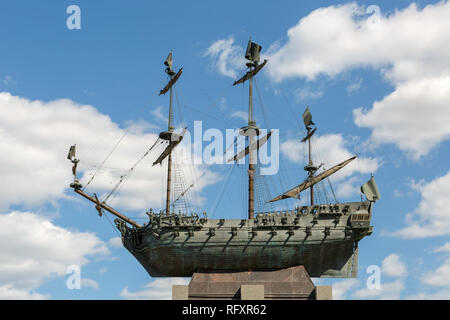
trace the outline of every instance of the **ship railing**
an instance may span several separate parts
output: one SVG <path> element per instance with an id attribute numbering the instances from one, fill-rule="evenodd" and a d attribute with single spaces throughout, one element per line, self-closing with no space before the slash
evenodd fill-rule
<path id="1" fill-rule="evenodd" d="M 281 211 L 274 211 L 260 212 L 256 213 L 256 216 L 263 216 L 274 215 L 279 216 L 288 215 L 297 214 L 297 210 L 283 210 Z"/>
<path id="2" fill-rule="evenodd" d="M 353 213 L 351 216 L 351 221 L 369 221 L 370 219 L 370 214 L 368 213 Z"/>
<path id="3" fill-rule="evenodd" d="M 293 210 L 276 211 L 262 212 L 256 213 L 256 216 L 283 216 L 303 214 L 303 215 L 312 214 L 343 214 L 349 212 L 351 206 L 347 205 L 343 206 L 333 205 L 332 206 L 326 205 L 318 205 L 314 206 L 305 206 L 297 207 Z"/>
<path id="4" fill-rule="evenodd" d="M 371 215 L 368 213 L 353 213 L 351 216 L 350 220 L 350 224 L 352 228 L 359 229 L 370 229 L 370 221 Z"/>
<path id="5" fill-rule="evenodd" d="M 155 213 L 151 208 L 146 214 L 150 217 L 157 217 L 160 219 L 172 219 L 177 217 L 180 218 L 196 218 L 198 219 L 202 215 L 203 219 L 207 219 L 207 215 L 205 211 L 201 213 L 193 212 L 189 212 L 191 213 L 179 211 L 178 213 L 174 212 L 172 212 L 168 214 L 164 211 L 160 209 L 159 213 Z"/>

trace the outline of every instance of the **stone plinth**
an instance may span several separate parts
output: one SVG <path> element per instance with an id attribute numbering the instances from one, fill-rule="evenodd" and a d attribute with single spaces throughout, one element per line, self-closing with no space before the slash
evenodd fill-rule
<path id="1" fill-rule="evenodd" d="M 188 300 L 189 285 L 173 285 L 172 288 L 172 300 Z"/>
<path id="2" fill-rule="evenodd" d="M 241 300 L 264 300 L 264 285 L 241 285 L 240 292 Z"/>
<path id="3" fill-rule="evenodd" d="M 308 274 L 303 266 L 297 266 L 279 270 L 267 271 L 224 272 L 218 270 L 195 272 L 189 284 L 189 289 L 188 298 L 193 300 L 202 299 L 239 299 L 252 297 L 256 300 L 260 299 L 292 299 L 306 300 L 315 299 L 316 295 L 315 287 Z M 261 285 L 264 289 L 264 293 L 262 298 L 261 297 Z M 253 287 L 245 287 L 250 284 Z"/>
<path id="4" fill-rule="evenodd" d="M 318 300 L 332 300 L 332 288 L 331 286 L 323 285 L 321 286 L 317 286 L 316 289 L 316 295 L 315 299 Z"/>

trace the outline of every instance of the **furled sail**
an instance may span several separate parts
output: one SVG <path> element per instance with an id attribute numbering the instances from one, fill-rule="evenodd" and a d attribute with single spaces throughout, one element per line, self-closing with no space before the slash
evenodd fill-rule
<path id="1" fill-rule="evenodd" d="M 264 62 L 257 66 L 252 70 L 247 72 L 243 77 L 233 83 L 233 86 L 237 84 L 242 83 L 254 76 L 264 67 L 267 62 L 267 60 L 264 60 Z"/>
<path id="2" fill-rule="evenodd" d="M 164 65 L 166 65 L 170 71 L 172 69 L 173 61 L 173 56 L 171 51 L 168 56 L 164 62 Z"/>
<path id="3" fill-rule="evenodd" d="M 70 147 L 69 152 L 67 157 L 69 160 L 73 160 L 75 157 L 76 149 L 76 145 L 74 145 Z"/>
<path id="4" fill-rule="evenodd" d="M 307 107 L 302 116 L 304 123 L 305 127 L 309 130 L 310 130 L 310 126 L 315 124 L 312 121 L 312 116 L 309 110 L 309 107 Z"/>
<path id="5" fill-rule="evenodd" d="M 153 164 L 153 166 L 157 164 L 161 164 L 164 159 L 170 154 L 177 145 L 181 142 L 186 131 L 186 129 L 184 129 L 182 133 L 176 141 L 170 141 L 169 144 L 163 152 Z"/>
<path id="6" fill-rule="evenodd" d="M 245 56 L 246 59 L 250 61 L 258 63 L 260 59 L 260 52 L 262 48 L 261 46 L 249 40 Z"/>
<path id="7" fill-rule="evenodd" d="M 302 139 L 302 142 L 305 142 L 310 139 L 315 132 L 316 132 L 317 128 L 313 128 L 315 129 L 310 130 L 306 137 Z"/>
<path id="8" fill-rule="evenodd" d="M 270 132 L 261 138 L 257 141 L 248 146 L 243 150 L 237 154 L 232 158 L 228 160 L 228 162 L 233 161 L 237 161 L 249 154 L 250 148 L 257 150 L 263 145 L 267 142 L 270 137 L 272 133 L 273 132 Z"/>
<path id="9" fill-rule="evenodd" d="M 182 73 L 182 67 L 171 79 L 164 88 L 160 91 L 159 95 L 162 95 L 168 92 L 169 90 L 178 79 Z"/>
<path id="10" fill-rule="evenodd" d="M 378 190 L 377 185 L 374 178 L 372 176 L 369 181 L 362 186 L 361 187 L 361 191 L 366 197 L 369 201 L 374 201 L 374 202 L 380 199 L 380 194 Z"/>
<path id="11" fill-rule="evenodd" d="M 301 184 L 274 198 L 267 202 L 272 202 L 284 199 L 291 198 L 297 198 L 297 195 L 304 190 L 316 184 L 327 177 L 333 174 L 344 167 L 358 156 L 354 156 L 348 159 L 325 171 L 316 176 L 309 178 Z"/>

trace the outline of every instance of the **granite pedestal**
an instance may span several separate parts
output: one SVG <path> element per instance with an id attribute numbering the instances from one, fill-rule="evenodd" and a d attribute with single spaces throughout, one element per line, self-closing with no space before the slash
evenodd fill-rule
<path id="1" fill-rule="evenodd" d="M 292 299 L 299 300 L 331 299 L 331 287 L 323 288 L 324 286 L 315 287 L 303 265 L 289 268 L 270 271 L 221 272 L 216 270 L 212 271 L 199 271 L 194 274 L 187 288 L 177 288 L 173 295 L 179 299 L 183 297 L 190 300 L 230 300 L 234 299 L 243 300 L 254 300 L 273 299 L 288 300 Z"/>

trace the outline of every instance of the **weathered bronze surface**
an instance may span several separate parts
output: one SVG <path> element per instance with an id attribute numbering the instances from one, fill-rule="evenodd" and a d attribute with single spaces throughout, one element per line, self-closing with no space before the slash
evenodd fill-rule
<path id="1" fill-rule="evenodd" d="M 123 181 L 123 176 L 111 193 L 102 201 L 85 193 L 76 176 L 76 166 L 79 160 L 75 158 L 75 147 L 70 148 L 68 157 L 74 165 L 73 169 L 74 181 L 70 186 L 79 194 L 94 203 L 100 215 L 104 209 L 119 218 L 114 221 L 121 233 L 123 244 L 152 277 L 189 277 L 200 271 L 219 270 L 223 273 L 233 273 L 237 278 L 250 271 L 260 275 L 277 270 L 283 270 L 272 274 L 285 275 L 302 265 L 306 275 L 313 277 L 335 277 L 340 278 L 357 277 L 358 243 L 362 238 L 373 233 L 370 224 L 373 203 L 380 198 L 376 184 L 373 178 L 363 186 L 362 191 L 369 201 L 328 204 L 314 204 L 314 185 L 343 167 L 356 157 L 351 158 L 315 176 L 321 165 L 317 166 L 312 162 L 311 151 L 311 138 L 317 128 L 313 128 L 312 116 L 308 107 L 302 116 L 308 135 L 301 141 L 308 142 L 309 163 L 305 166 L 308 176 L 305 182 L 269 201 L 274 201 L 297 196 L 303 190 L 310 188 L 311 205 L 296 207 L 292 210 L 254 213 L 254 181 L 253 146 L 262 145 L 270 138 L 271 133 L 255 142 L 259 130 L 253 118 L 252 88 L 253 78 L 267 63 L 258 64 L 261 47 L 250 41 L 245 57 L 251 62 L 246 64 L 250 70 L 233 85 L 249 80 L 249 112 L 248 125 L 240 129 L 240 134 L 246 137 L 247 147 L 230 160 L 236 161 L 249 154 L 248 177 L 248 219 L 208 219 L 205 213 L 201 219 L 197 214 L 177 214 L 171 211 L 171 183 L 172 151 L 180 142 L 184 133 L 180 136 L 174 132 L 172 121 L 172 97 L 173 86 L 182 73 L 182 68 L 175 74 L 172 69 L 173 61 L 172 52 L 164 63 L 170 79 L 166 86 L 160 91 L 160 95 L 170 92 L 168 125 L 168 129 L 159 135 L 159 139 L 169 141 L 169 145 L 153 164 L 161 164 L 164 159 L 168 159 L 166 198 L 165 210 L 158 213 L 148 212 L 149 222 L 142 226 L 105 204 L 109 197 Z M 192 185 L 181 193 L 183 196 Z M 143 156 L 148 154 L 159 140 Z M 214 277 L 220 277 L 217 272 Z"/>
<path id="2" fill-rule="evenodd" d="M 371 202 L 355 202 L 330 205 L 303 206 L 291 211 L 283 212 L 259 213 L 255 219 L 207 219 L 196 216 L 170 215 L 148 213 L 150 220 L 143 228 L 130 228 L 122 221 L 116 219 L 116 224 L 122 235 L 123 244 L 136 258 L 152 277 L 189 277 L 199 270 L 223 270 L 235 272 L 251 270 L 271 270 L 303 265 L 311 277 L 356 277 L 355 251 L 358 243 L 364 236 L 371 234 L 372 229 L 370 225 L 371 209 Z"/>

